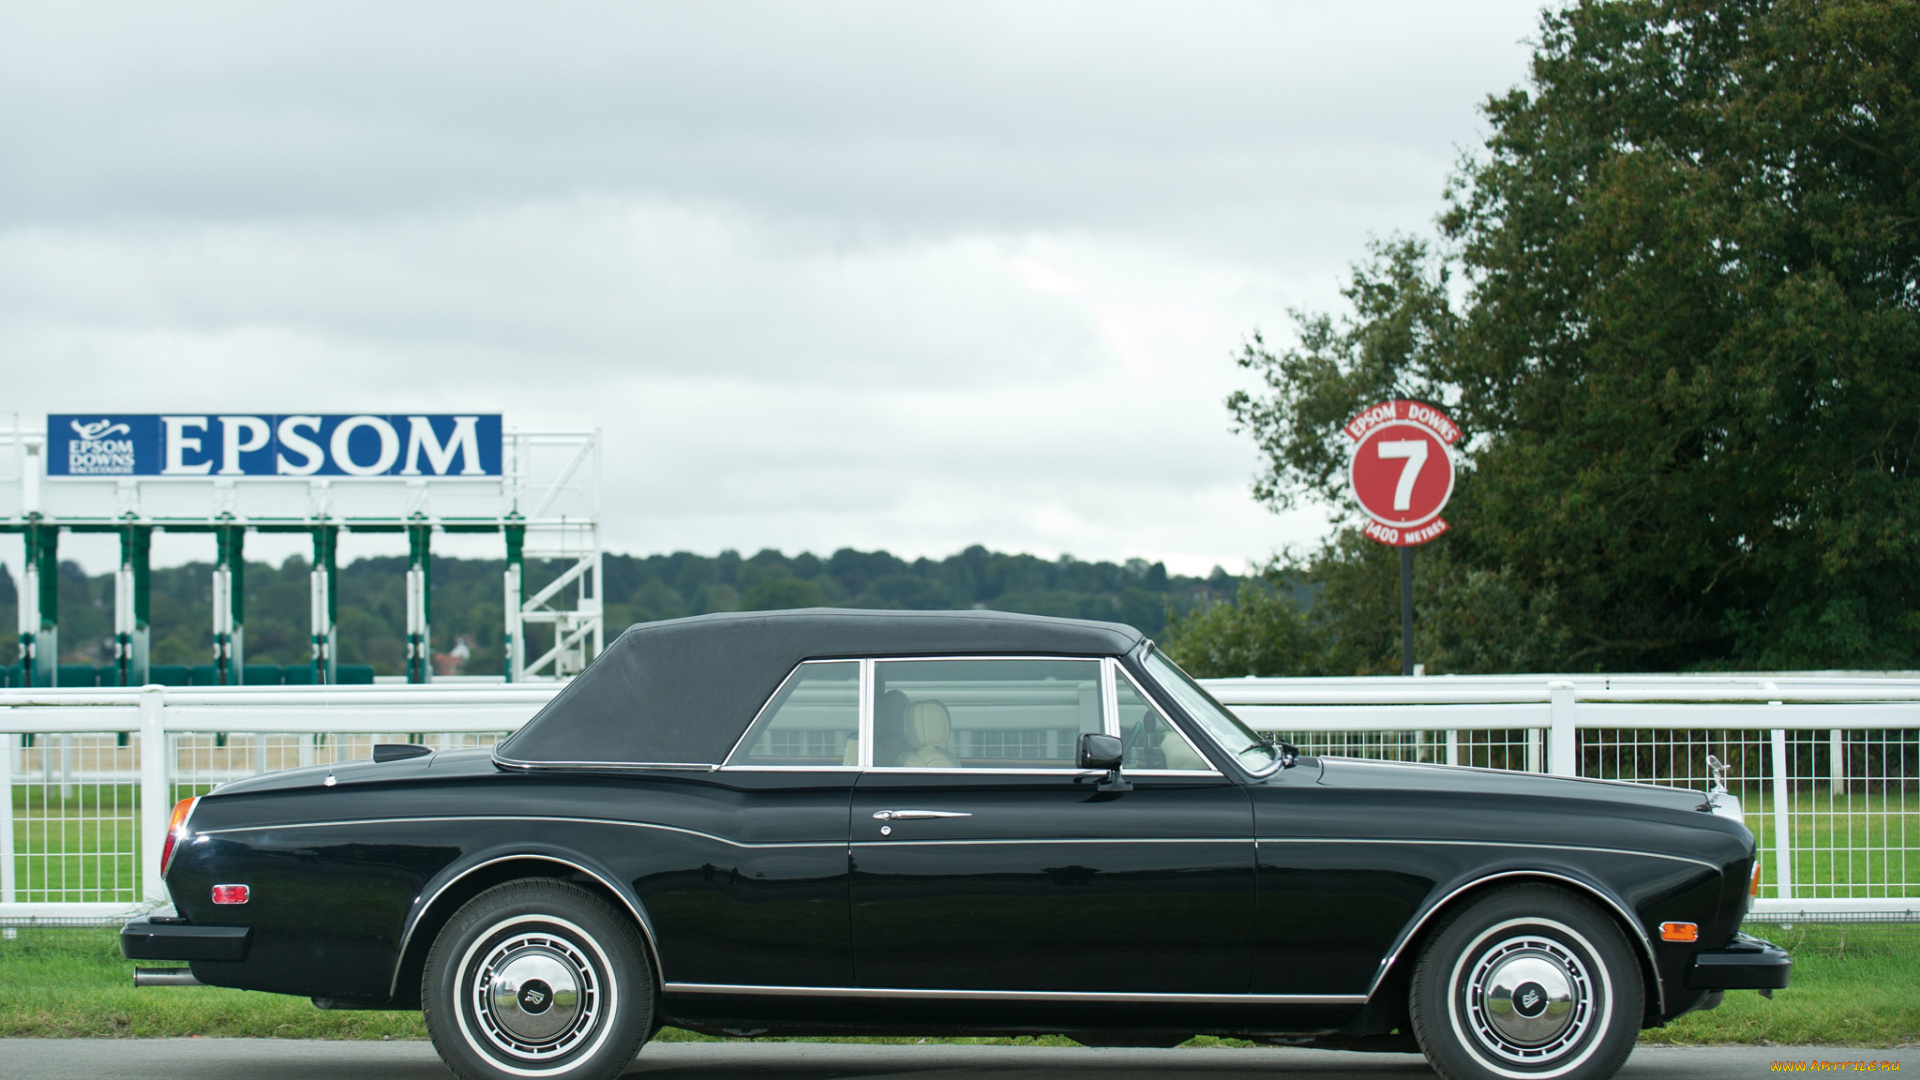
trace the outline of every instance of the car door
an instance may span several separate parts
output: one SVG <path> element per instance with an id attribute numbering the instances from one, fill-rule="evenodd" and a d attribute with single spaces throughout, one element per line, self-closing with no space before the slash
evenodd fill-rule
<path id="1" fill-rule="evenodd" d="M 730 986 L 846 987 L 851 979 L 847 881 L 847 812 L 860 758 L 860 661 L 802 662 L 773 694 L 718 772 L 668 777 L 659 782 L 659 817 L 674 826 L 642 834 L 650 859 L 662 868 L 634 882 L 658 933 L 667 988 Z"/>
<path id="2" fill-rule="evenodd" d="M 1153 709 L 1161 728 L 1119 723 L 1120 691 L 1151 709 L 1111 661 L 1068 658 L 957 658 L 874 662 L 873 756 L 853 792 L 851 828 L 853 963 L 857 986 L 875 989 L 1055 992 L 1069 994 L 1240 994 L 1248 991 L 1255 882 L 1251 803 L 1244 789 L 1218 772 Z M 1077 737 L 1084 733 L 1130 734 L 1127 790 L 1105 785 L 1105 774 L 1074 768 Z"/>

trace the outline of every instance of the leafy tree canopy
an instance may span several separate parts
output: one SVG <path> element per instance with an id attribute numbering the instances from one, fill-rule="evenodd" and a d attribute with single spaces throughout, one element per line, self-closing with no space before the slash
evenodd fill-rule
<path id="1" fill-rule="evenodd" d="M 1236 424 L 1258 441 L 1269 463 L 1254 492 L 1276 508 L 1309 497 L 1340 507 L 1346 528 L 1320 551 L 1286 568 L 1316 585 L 1312 668 L 1339 673 L 1394 670 L 1393 554 L 1357 538 L 1344 486 L 1343 422 L 1367 404 L 1397 394 L 1442 402 L 1470 434 L 1449 518 L 1456 531 L 1417 554 L 1418 655 L 1433 670 L 1913 667 L 1920 663 L 1920 288 L 1920 6 L 1910 0 L 1588 0 L 1545 13 L 1528 83 L 1485 104 L 1491 135 L 1455 172 L 1436 244 L 1405 236 L 1374 244 L 1345 291 L 1353 310 L 1343 317 L 1297 312 L 1298 345 L 1276 351 L 1256 335 L 1237 358 L 1264 386 L 1227 402 Z"/>

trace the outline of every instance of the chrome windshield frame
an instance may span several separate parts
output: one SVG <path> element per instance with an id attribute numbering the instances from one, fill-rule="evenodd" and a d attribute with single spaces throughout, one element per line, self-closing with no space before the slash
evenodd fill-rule
<path id="1" fill-rule="evenodd" d="M 1240 753 L 1228 748 L 1199 717 L 1193 716 L 1180 702 L 1179 697 L 1161 683 L 1147 663 L 1148 658 L 1159 651 L 1152 639 L 1144 639 L 1129 655 L 1134 662 L 1135 674 L 1144 685 L 1139 689 L 1157 696 L 1157 701 L 1163 712 L 1169 712 L 1165 706 L 1170 699 L 1179 707 L 1170 712 L 1187 720 L 1240 772 L 1253 779 L 1267 779 L 1282 769 L 1285 763 L 1278 752 L 1265 768 L 1254 768 L 1240 758 Z M 1218 701 L 1195 681 L 1194 686 L 1209 703 L 1258 740 L 1259 734 Z M 1184 674 L 1184 669 L 1160 652 L 1165 662 Z"/>

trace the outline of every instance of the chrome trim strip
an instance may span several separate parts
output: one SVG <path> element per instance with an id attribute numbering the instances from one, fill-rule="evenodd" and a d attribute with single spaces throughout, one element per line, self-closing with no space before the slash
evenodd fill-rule
<path id="1" fill-rule="evenodd" d="M 1291 838 L 1262 836 L 1257 838 L 1257 844 L 1377 844 L 1519 848 L 1543 850 L 1561 850 L 1628 855 L 1691 863 L 1719 873 L 1720 867 L 1710 862 L 1689 857 L 1653 852 L 1595 846 L 1508 841 L 1390 838 Z"/>
<path id="2" fill-rule="evenodd" d="M 1095 838 L 1037 837 L 993 839 L 890 839 L 852 841 L 851 847 L 868 847 L 990 845 L 1127 844 L 1240 844 L 1252 846 L 1252 841 L 1246 838 L 1199 838 L 1129 837 Z"/>
<path id="3" fill-rule="evenodd" d="M 1187 994 L 1164 994 L 1118 992 L 959 990 L 889 988 L 807 987 L 736 984 L 663 983 L 664 993 L 888 999 L 1088 1002 L 1168 1004 L 1288 1004 L 1361 1005 L 1367 1000 L 1366 995 Z"/>
<path id="4" fill-rule="evenodd" d="M 845 848 L 845 841 L 805 841 L 758 843 L 740 842 L 697 830 L 654 823 L 610 819 L 532 815 L 451 815 L 401 818 L 363 818 L 321 822 L 290 823 L 211 830 L 201 835 L 266 832 L 281 829 L 319 828 L 354 825 L 435 822 L 534 821 L 610 825 L 680 833 L 745 849 L 807 848 L 823 847 Z"/>
<path id="5" fill-rule="evenodd" d="M 1621 904 L 1589 883 L 1554 872 L 1537 870 L 1509 870 L 1485 876 L 1458 886 L 1428 908 L 1396 941 L 1392 950 L 1382 961 L 1367 994 L 1369 1000 L 1380 986 L 1407 945 L 1432 916 L 1460 894 L 1492 881 L 1516 877 L 1544 877 L 1567 883 L 1585 894 L 1599 899 L 1615 911 L 1626 924 L 1634 928 L 1643 958 L 1652 972 L 1658 1012 L 1664 1016 L 1666 1010 L 1664 989 L 1651 942 L 1642 926 Z"/>
<path id="6" fill-rule="evenodd" d="M 1111 657 L 1103 657 L 1101 664 L 1100 690 L 1101 694 L 1101 708 L 1103 716 L 1102 732 L 1112 737 L 1120 737 L 1117 707 L 1117 696 L 1115 678 L 1115 660 Z"/>
<path id="7" fill-rule="evenodd" d="M 856 774 L 861 771 L 860 766 L 834 765 L 823 765 L 819 766 L 795 765 L 778 766 L 770 765 L 724 765 L 713 771 L 718 772 L 800 772 L 820 774 L 830 774 L 839 773 Z"/>
<path id="8" fill-rule="evenodd" d="M 859 660 L 859 698 L 858 705 L 859 769 L 863 771 L 872 768 L 875 748 L 875 695 L 876 686 L 874 661 L 869 658 Z"/>
<path id="9" fill-rule="evenodd" d="M 389 999 L 396 995 L 398 981 L 414 931 L 439 897 L 460 880 L 485 867 L 503 862 L 521 860 L 545 861 L 568 867 L 595 879 L 620 899 L 642 930 L 643 938 L 650 955 L 656 977 L 664 980 L 656 934 L 643 905 L 639 905 L 603 876 L 575 862 L 547 854 L 524 853 L 493 858 L 468 868 L 442 885 L 422 904 L 415 904 L 415 917 L 410 920 L 396 952 L 396 963 L 390 984 Z"/>
<path id="10" fill-rule="evenodd" d="M 1027 768 L 1007 767 L 985 768 L 951 767 L 911 767 L 889 766 L 874 768 L 868 771 L 882 775 L 907 775 L 918 774 L 963 776 L 994 775 L 1023 776 L 1070 776 L 1088 778 L 1105 777 L 1105 770 L 1086 770 L 1075 768 Z"/>
<path id="11" fill-rule="evenodd" d="M 282 829 L 297 829 L 378 824 L 401 824 L 426 822 L 541 821 L 610 825 L 680 833 L 744 849 L 842 848 L 849 847 L 848 841 L 741 842 L 697 830 L 653 823 L 609 819 L 527 815 L 465 815 L 461 816 L 429 816 L 406 818 L 370 818 L 238 827 L 206 831 L 199 835 L 267 832 Z M 1252 844 L 1253 840 L 1243 837 L 1202 837 L 1196 838 L 1136 837 L 1088 838 L 1037 838 L 927 840 L 895 839 L 853 842 L 855 846 L 897 846 L 913 844 L 1115 844 Z"/>
<path id="12" fill-rule="evenodd" d="M 498 764 L 513 768 L 528 769 L 592 769 L 616 771 L 652 770 L 682 770 L 708 772 L 717 771 L 721 766 L 711 763 L 660 762 L 559 761 L 555 762 L 531 762 L 508 758 L 495 753 L 491 758 Z"/>

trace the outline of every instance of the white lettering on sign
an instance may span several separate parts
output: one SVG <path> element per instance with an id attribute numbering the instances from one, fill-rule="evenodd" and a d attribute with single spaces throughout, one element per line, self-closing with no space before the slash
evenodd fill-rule
<path id="1" fill-rule="evenodd" d="M 1416 479 L 1428 456 L 1428 443 L 1422 439 L 1400 441 L 1381 441 L 1377 443 L 1379 457 L 1383 459 L 1406 459 L 1396 486 L 1393 501 L 1393 509 L 1401 512 L 1409 509 Z"/>
<path id="2" fill-rule="evenodd" d="M 165 462 L 161 475 L 205 475 L 211 471 L 213 464 L 211 459 L 192 465 L 185 464 L 185 455 L 189 450 L 197 454 L 202 452 L 201 438 L 185 434 L 190 430 L 205 432 L 209 419 L 205 416 L 162 416 L 161 421 L 164 431 L 164 446 Z"/>
<path id="3" fill-rule="evenodd" d="M 220 475 L 243 475 L 240 459 L 241 454 L 258 450 L 265 447 L 270 437 L 270 430 L 265 420 L 252 416 L 219 416 L 218 420 L 222 427 L 222 465 L 218 471 Z"/>
<path id="4" fill-rule="evenodd" d="M 362 415 L 351 417 L 335 428 L 330 441 L 330 450 L 334 464 L 346 474 L 354 476 L 372 476 L 386 473 L 399 457 L 400 445 L 398 436 L 392 425 L 379 416 Z M 372 429 L 379 437 L 379 452 L 371 463 L 355 462 L 351 455 L 351 435 L 362 428 Z"/>
<path id="5" fill-rule="evenodd" d="M 471 416 L 456 417 L 453 431 L 444 447 L 438 441 L 428 416 L 409 416 L 409 434 L 406 464 L 401 475 L 420 475 L 419 456 L 423 450 L 435 475 L 447 475 L 457 451 L 464 461 L 461 475 L 484 475 L 479 459 L 477 417 Z"/>
<path id="6" fill-rule="evenodd" d="M 296 415 L 282 418 L 278 426 L 277 436 L 281 447 L 303 456 L 304 461 L 296 466 L 284 453 L 276 454 L 276 470 L 279 474 L 301 476 L 313 474 L 321 468 L 325 460 L 323 451 L 317 443 L 301 433 L 302 429 L 317 435 L 321 424 L 321 417 L 313 415 Z"/>

